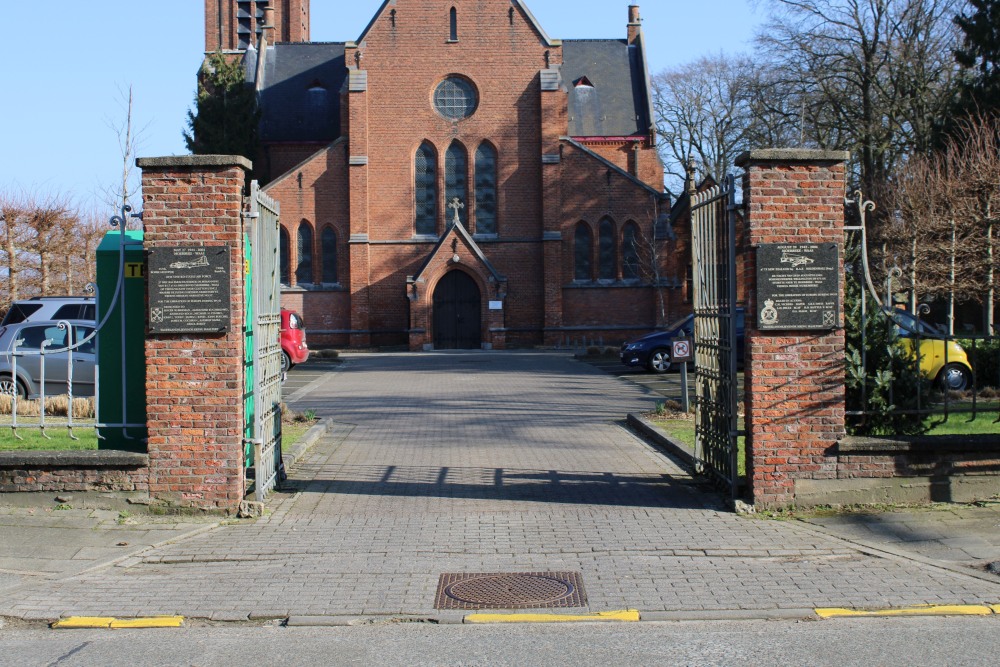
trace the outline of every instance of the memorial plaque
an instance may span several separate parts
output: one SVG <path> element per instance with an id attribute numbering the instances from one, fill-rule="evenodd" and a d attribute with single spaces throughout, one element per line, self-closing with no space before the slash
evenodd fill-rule
<path id="1" fill-rule="evenodd" d="M 834 243 L 822 244 L 761 244 L 757 251 L 757 326 L 762 330 L 812 329 L 825 330 L 838 328 L 840 271 L 838 245 Z"/>
<path id="2" fill-rule="evenodd" d="M 191 246 L 187 247 L 159 247 L 148 250 L 147 259 L 149 304 L 149 327 L 151 333 L 224 333 L 230 331 L 231 319 L 230 274 L 230 250 L 228 246 Z"/>

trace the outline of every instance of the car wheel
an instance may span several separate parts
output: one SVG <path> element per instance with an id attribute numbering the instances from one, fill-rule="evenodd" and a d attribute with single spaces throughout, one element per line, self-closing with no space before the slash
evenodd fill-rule
<path id="1" fill-rule="evenodd" d="M 961 364 L 955 363 L 950 363 L 945 366 L 938 375 L 938 383 L 942 389 L 950 391 L 963 391 L 969 388 L 972 383 L 972 378 L 970 370 Z"/>
<path id="2" fill-rule="evenodd" d="M 282 351 L 281 356 L 281 373 L 287 373 L 293 365 L 289 356 L 286 352 Z"/>
<path id="3" fill-rule="evenodd" d="M 655 373 L 665 373 L 670 370 L 672 365 L 670 359 L 669 350 L 662 348 L 653 351 L 650 355 L 648 366 L 651 371 Z"/>
<path id="4" fill-rule="evenodd" d="M 19 382 L 14 380 L 12 376 L 8 375 L 0 376 L 0 395 L 14 396 L 15 392 L 19 399 L 26 399 L 27 393 L 23 385 Z"/>

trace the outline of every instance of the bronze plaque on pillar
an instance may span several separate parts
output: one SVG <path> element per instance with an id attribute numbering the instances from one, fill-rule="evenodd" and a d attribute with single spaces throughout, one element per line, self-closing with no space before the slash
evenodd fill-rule
<path id="1" fill-rule="evenodd" d="M 228 333 L 231 325 L 230 264 L 230 248 L 226 246 L 186 246 L 182 247 L 157 247 L 149 249 L 147 253 L 149 308 L 148 319 L 150 333 Z"/>
<path id="2" fill-rule="evenodd" d="M 818 244 L 761 244 L 757 250 L 757 323 L 760 330 L 787 330 L 804 329 L 829 330 L 839 327 L 840 282 L 839 246 L 835 243 Z"/>

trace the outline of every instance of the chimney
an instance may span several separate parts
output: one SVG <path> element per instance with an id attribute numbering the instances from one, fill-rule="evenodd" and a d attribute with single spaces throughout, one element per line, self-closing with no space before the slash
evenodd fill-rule
<path id="1" fill-rule="evenodd" d="M 274 7 L 268 6 L 263 9 L 262 39 L 265 44 L 272 45 L 276 42 L 275 22 L 274 21 L 275 12 Z"/>
<path id="2" fill-rule="evenodd" d="M 641 24 L 640 9 L 639 5 L 630 5 L 628 9 L 629 13 L 629 20 L 627 28 L 628 34 L 628 44 L 634 44 L 641 30 Z"/>

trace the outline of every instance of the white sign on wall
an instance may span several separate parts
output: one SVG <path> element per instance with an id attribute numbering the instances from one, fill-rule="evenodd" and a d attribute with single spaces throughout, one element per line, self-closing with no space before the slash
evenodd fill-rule
<path id="1" fill-rule="evenodd" d="M 503 301 L 489 301 L 489 310 L 503 310 Z"/>

